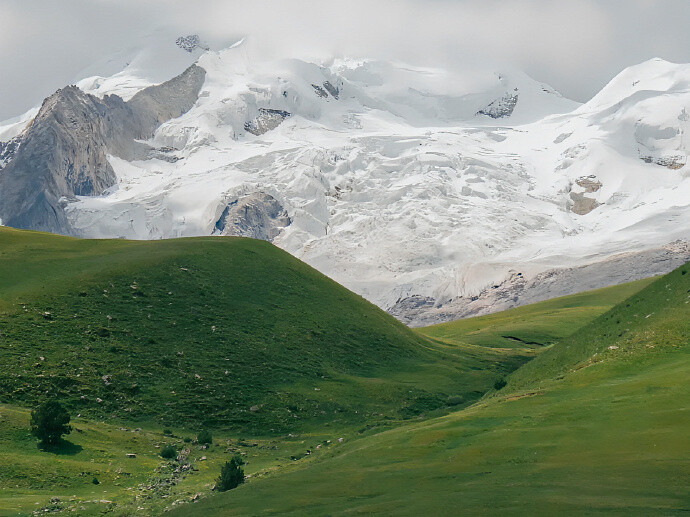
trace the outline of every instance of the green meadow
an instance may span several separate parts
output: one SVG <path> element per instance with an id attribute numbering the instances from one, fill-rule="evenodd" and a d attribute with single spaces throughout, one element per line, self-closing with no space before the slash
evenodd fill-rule
<path id="1" fill-rule="evenodd" d="M 339 453 L 291 474 L 277 474 L 261 483 L 250 484 L 192 506 L 186 515 L 327 515 L 370 514 L 421 515 L 426 514 L 469 515 L 682 515 L 690 511 L 690 314 L 690 265 L 658 280 L 555 345 L 510 376 L 506 388 L 490 394 L 468 409 L 397 428 L 349 444 Z M 626 332 L 614 331 L 624 324 Z"/>
<path id="2" fill-rule="evenodd" d="M 578 294 L 491 315 L 413 330 L 286 253 L 265 242 L 238 238 L 201 238 L 146 242 L 77 239 L 0 228 L 0 515 L 65 514 L 78 515 L 263 515 L 337 515 L 364 513 L 407 515 L 573 514 L 672 515 L 690 510 L 690 388 L 690 277 L 688 265 L 664 277 Z M 59 400 L 73 415 L 73 430 L 58 449 L 43 452 L 29 433 L 29 410 L 49 398 Z M 246 484 L 224 494 L 212 490 L 222 465 L 236 453 L 245 459 Z M 203 428 L 213 432 L 213 444 L 205 448 L 194 439 Z M 159 455 L 165 444 L 175 445 L 180 458 L 166 461 Z"/>

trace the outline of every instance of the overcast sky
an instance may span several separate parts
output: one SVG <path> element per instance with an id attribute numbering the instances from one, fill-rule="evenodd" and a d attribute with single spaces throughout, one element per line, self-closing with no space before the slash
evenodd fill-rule
<path id="1" fill-rule="evenodd" d="M 657 56 L 673 62 L 690 62 L 690 0 L 228 0 L 0 0 L 0 120 L 18 115 L 60 87 L 77 80 L 80 70 L 139 40 L 144 35 L 162 27 L 178 35 L 199 33 L 208 39 L 217 41 L 249 36 L 256 53 L 263 57 L 324 57 L 328 55 L 404 60 L 413 64 L 461 68 L 479 60 L 521 68 L 536 79 L 548 83 L 568 97 L 585 102 L 623 68 Z"/>

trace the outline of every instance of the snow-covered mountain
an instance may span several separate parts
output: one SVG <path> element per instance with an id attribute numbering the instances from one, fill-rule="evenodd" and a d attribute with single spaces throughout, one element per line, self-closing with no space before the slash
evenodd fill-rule
<path id="1" fill-rule="evenodd" d="M 0 126 L 0 215 L 7 224 L 93 237 L 158 238 L 215 234 L 242 235 L 269 240 L 402 318 L 479 296 L 484 290 L 556 268 L 583 266 L 622 253 L 647 250 L 690 237 L 690 173 L 685 133 L 690 127 L 690 66 L 653 60 L 625 70 L 587 104 L 579 105 L 517 71 L 472 70 L 461 73 L 369 60 L 336 59 L 323 65 L 303 61 L 253 62 L 243 42 L 215 51 L 196 35 L 111 60 L 108 66 L 120 69 L 107 77 L 91 76 L 47 99 L 41 108 Z M 453 318 L 453 310 L 438 318 Z"/>

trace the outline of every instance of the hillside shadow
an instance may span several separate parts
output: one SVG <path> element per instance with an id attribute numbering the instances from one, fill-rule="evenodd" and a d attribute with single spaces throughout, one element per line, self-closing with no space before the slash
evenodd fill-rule
<path id="1" fill-rule="evenodd" d="M 58 444 L 44 445 L 39 443 L 38 447 L 41 451 L 51 453 L 57 455 L 63 455 L 72 456 L 77 454 L 83 450 L 82 446 L 63 439 Z"/>

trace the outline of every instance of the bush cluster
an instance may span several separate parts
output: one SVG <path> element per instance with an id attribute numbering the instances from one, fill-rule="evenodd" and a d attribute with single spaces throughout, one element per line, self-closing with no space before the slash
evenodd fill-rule
<path id="1" fill-rule="evenodd" d="M 221 467 L 221 473 L 216 483 L 216 489 L 219 491 L 227 491 L 235 488 L 244 482 L 244 471 L 242 465 L 245 463 L 239 455 L 235 455 L 231 460 Z"/>
<path id="2" fill-rule="evenodd" d="M 161 450 L 160 454 L 162 458 L 169 459 L 173 459 L 177 457 L 177 450 L 174 446 L 170 444 L 166 444 Z"/>

